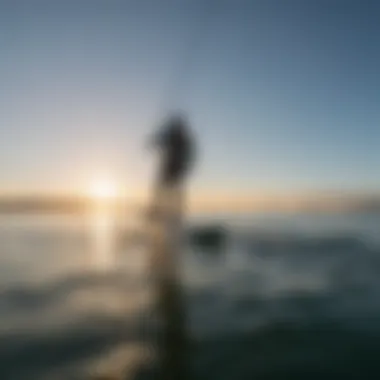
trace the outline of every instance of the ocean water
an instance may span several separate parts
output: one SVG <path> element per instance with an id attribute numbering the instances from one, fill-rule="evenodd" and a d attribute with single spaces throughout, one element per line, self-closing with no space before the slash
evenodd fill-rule
<path id="1" fill-rule="evenodd" d="M 349 379 L 380 379 L 380 217 L 371 215 L 281 214 L 258 214 L 254 215 L 217 215 L 199 216 L 187 221 L 189 225 L 213 223 L 223 227 L 228 237 L 224 250 L 216 251 L 183 243 L 181 254 L 181 272 L 191 345 L 186 357 L 189 364 L 191 379 Z M 80 217 L 54 215 L 0 216 L 0 379 L 13 380 L 93 379 L 101 375 L 114 375 L 121 379 L 143 379 L 143 370 L 152 366 L 156 359 L 154 318 L 155 290 L 148 276 L 148 256 L 141 241 L 129 242 L 109 215 L 95 213 Z M 132 222 L 127 229 L 136 228 Z"/>

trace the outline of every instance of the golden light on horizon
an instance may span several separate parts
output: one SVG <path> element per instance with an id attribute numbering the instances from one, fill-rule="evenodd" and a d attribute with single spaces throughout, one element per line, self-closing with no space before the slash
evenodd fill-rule
<path id="1" fill-rule="evenodd" d="M 113 263 L 114 256 L 115 230 L 116 217 L 113 206 L 115 202 L 120 196 L 120 190 L 116 181 L 114 181 L 108 177 L 100 177 L 94 180 L 88 185 L 87 192 L 88 197 L 91 199 L 94 207 L 91 207 L 90 215 L 90 223 L 92 236 L 93 250 L 93 257 L 96 270 L 106 270 L 110 269 Z"/>
<path id="2" fill-rule="evenodd" d="M 88 193 L 91 198 L 97 200 L 112 200 L 118 197 L 118 189 L 116 183 L 110 180 L 106 180 L 104 179 L 102 180 L 97 180 L 92 183 L 90 185 Z"/>

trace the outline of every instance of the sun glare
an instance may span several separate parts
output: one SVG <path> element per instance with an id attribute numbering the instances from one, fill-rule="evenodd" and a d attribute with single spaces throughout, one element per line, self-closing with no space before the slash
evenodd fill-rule
<path id="1" fill-rule="evenodd" d="M 117 188 L 116 184 L 110 181 L 104 180 L 100 181 L 96 181 L 92 183 L 89 189 L 89 194 L 93 199 L 108 200 L 113 199 L 117 197 Z"/>

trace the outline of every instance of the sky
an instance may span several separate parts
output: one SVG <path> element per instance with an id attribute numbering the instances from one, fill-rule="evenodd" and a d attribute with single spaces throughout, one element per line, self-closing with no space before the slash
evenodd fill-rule
<path id="1" fill-rule="evenodd" d="M 380 161 L 380 113 L 378 104 L 380 99 L 380 3 L 376 1 L 324 0 L 74 0 L 0 0 L 0 187 L 3 192 L 80 192 L 95 178 L 108 178 L 119 183 L 131 194 L 148 189 L 154 170 L 155 155 L 147 148 L 146 141 L 168 110 L 180 108 L 186 112 L 197 137 L 199 157 L 191 188 L 197 193 L 224 193 L 245 194 L 268 191 L 281 193 L 330 191 L 377 194 L 380 188 L 378 169 Z"/>

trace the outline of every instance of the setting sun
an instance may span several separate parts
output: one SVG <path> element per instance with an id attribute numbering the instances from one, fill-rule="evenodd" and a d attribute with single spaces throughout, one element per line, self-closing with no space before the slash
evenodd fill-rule
<path id="1" fill-rule="evenodd" d="M 97 181 L 91 184 L 91 185 L 89 189 L 89 194 L 92 198 L 97 199 L 113 199 L 117 197 L 117 188 L 116 184 L 110 181 L 104 180 L 100 181 Z"/>

